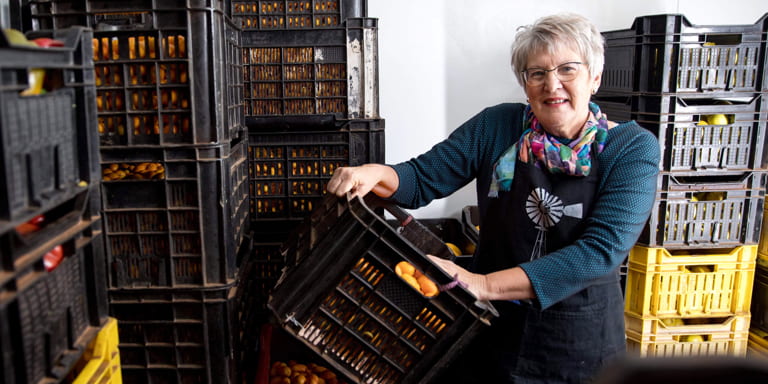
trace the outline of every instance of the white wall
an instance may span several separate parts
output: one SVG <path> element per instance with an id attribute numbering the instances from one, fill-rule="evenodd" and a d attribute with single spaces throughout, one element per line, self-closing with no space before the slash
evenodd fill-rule
<path id="1" fill-rule="evenodd" d="M 682 13 L 692 23 L 698 25 L 753 24 L 768 11 L 765 0 L 652 0 L 634 1 L 550 0 L 545 2 L 504 0 L 368 0 L 368 16 L 379 18 L 380 88 L 380 114 L 386 121 L 386 162 L 393 163 L 407 160 L 425 151 L 448 135 L 451 131 L 485 107 L 503 102 L 523 102 L 525 98 L 512 73 L 509 63 L 509 50 L 516 28 L 547 14 L 567 11 L 580 13 L 591 19 L 603 31 L 629 28 L 636 16 L 669 13 Z M 463 206 L 476 204 L 473 183 L 445 199 L 434 201 L 426 207 L 413 211 L 415 216 L 421 218 L 459 217 Z"/>

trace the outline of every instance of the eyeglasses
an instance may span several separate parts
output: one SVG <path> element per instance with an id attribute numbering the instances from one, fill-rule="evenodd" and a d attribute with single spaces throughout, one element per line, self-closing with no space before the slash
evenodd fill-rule
<path id="1" fill-rule="evenodd" d="M 546 78 L 547 73 L 553 71 L 560 82 L 565 82 L 572 81 L 578 75 L 583 64 L 582 62 L 568 62 L 559 65 L 551 69 L 535 68 L 529 68 L 521 71 L 526 83 L 531 86 L 537 86 L 543 84 Z"/>

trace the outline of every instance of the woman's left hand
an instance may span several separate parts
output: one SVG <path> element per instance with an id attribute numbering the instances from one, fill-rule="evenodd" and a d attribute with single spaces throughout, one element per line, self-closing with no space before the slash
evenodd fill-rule
<path id="1" fill-rule="evenodd" d="M 460 282 L 466 284 L 468 290 L 479 300 L 487 300 L 487 283 L 486 276 L 484 275 L 472 273 L 450 261 L 431 255 L 427 255 L 433 263 L 437 264 L 444 271 L 449 275 L 455 278 Z"/>

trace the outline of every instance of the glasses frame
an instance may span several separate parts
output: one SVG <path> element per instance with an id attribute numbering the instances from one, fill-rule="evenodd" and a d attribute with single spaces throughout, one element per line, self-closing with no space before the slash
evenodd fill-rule
<path id="1" fill-rule="evenodd" d="M 558 65 L 550 69 L 541 68 L 537 67 L 527 68 L 519 72 L 522 73 L 525 83 L 531 86 L 537 86 L 543 84 L 546 78 L 546 74 L 550 72 L 554 72 L 555 76 L 559 81 L 563 83 L 571 81 L 575 79 L 575 75 L 572 79 L 565 80 L 561 79 L 559 74 L 558 74 L 557 70 L 564 66 L 571 64 L 577 64 L 580 71 L 582 65 L 586 64 L 582 62 L 571 61 L 573 62 L 566 62 Z M 539 81 L 531 82 L 528 71 L 533 69 L 544 72 L 544 77 Z M 579 74 L 577 72 L 576 76 Z"/>

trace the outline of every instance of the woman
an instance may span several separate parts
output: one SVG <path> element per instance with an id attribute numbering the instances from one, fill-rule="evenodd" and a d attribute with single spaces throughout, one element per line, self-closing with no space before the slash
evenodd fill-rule
<path id="1" fill-rule="evenodd" d="M 493 300 L 501 315 L 483 335 L 479 336 L 450 373 L 450 382 L 582 382 L 592 378 L 605 362 L 625 351 L 622 294 L 617 270 L 644 227 L 653 204 L 659 160 L 659 146 L 654 136 L 633 122 L 612 123 L 589 98 L 599 87 L 603 63 L 603 39 L 595 26 L 581 16 L 567 14 L 545 17 L 518 31 L 512 50 L 512 66 L 528 98 L 528 104 L 502 104 L 485 109 L 453 132 L 450 137 L 415 159 L 396 165 L 371 164 L 338 169 L 328 184 L 329 193 L 363 195 L 371 191 L 411 209 L 449 195 L 476 178 L 481 233 L 471 273 L 450 262 L 432 257 L 451 276 L 457 275 L 479 299 Z"/>

